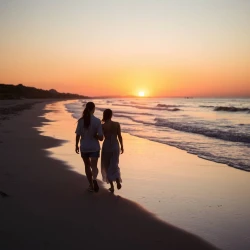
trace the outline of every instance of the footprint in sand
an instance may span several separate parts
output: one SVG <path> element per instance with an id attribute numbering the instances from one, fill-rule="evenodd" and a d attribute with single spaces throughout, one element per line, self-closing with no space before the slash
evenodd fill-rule
<path id="1" fill-rule="evenodd" d="M 0 195 L 4 198 L 9 197 L 9 195 L 1 191 L 0 190 Z"/>

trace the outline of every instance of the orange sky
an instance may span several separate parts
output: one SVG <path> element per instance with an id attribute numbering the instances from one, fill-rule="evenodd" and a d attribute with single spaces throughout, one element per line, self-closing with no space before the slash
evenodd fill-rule
<path id="1" fill-rule="evenodd" d="M 139 91 L 144 91 L 146 96 L 250 96 L 250 3 L 243 1 L 224 0 L 218 1 L 213 0 L 201 3 L 195 0 L 157 1 L 150 0 L 146 2 L 141 0 L 127 1 L 119 4 L 113 0 L 80 1 L 74 0 L 70 1 L 48 0 L 39 3 L 35 1 L 27 0 L 19 1 L 0 1 L 0 29 L 2 33 L 0 43 L 0 82 L 14 84 L 22 83 L 26 85 L 46 89 L 54 88 L 61 92 L 72 92 L 91 96 L 108 95 L 137 95 Z"/>

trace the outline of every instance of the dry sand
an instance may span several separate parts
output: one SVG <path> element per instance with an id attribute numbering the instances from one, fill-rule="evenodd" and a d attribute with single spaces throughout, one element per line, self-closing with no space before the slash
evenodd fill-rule
<path id="1" fill-rule="evenodd" d="M 64 141 L 40 135 L 35 128 L 47 121 L 43 118 L 45 102 L 36 104 L 31 110 L 24 110 L 17 116 L 13 116 L 9 120 L 1 121 L 0 130 L 0 191 L 9 196 L 0 195 L 0 250 L 17 249 L 89 249 L 162 249 L 216 249 L 200 238 L 159 220 L 137 204 L 121 197 L 112 195 L 105 189 L 101 188 L 98 194 L 89 193 L 83 188 L 88 185 L 85 176 L 75 172 L 63 162 L 49 157 L 46 149 L 60 145 Z"/>

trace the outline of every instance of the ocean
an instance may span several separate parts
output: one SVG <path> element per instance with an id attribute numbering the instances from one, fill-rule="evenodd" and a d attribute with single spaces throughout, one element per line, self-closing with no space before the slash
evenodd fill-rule
<path id="1" fill-rule="evenodd" d="M 109 99 L 101 99 L 81 100 L 66 105 L 67 110 L 72 113 L 74 118 L 79 119 L 87 101 L 93 101 L 96 106 L 95 115 L 101 120 L 103 111 L 107 108 L 113 109 L 113 120 L 120 122 L 122 131 L 132 135 L 176 147 L 189 153 L 208 160 L 224 164 L 241 170 L 250 171 L 250 99 L 245 99 L 199 98 L 111 98 Z"/>

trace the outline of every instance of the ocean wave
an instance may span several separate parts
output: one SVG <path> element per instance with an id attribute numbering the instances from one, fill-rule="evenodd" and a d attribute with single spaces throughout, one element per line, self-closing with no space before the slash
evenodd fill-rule
<path id="1" fill-rule="evenodd" d="M 146 113 L 142 112 L 144 113 L 140 113 L 125 111 L 118 111 L 120 110 L 114 111 L 113 109 L 113 113 L 116 117 L 118 114 L 122 114 L 135 115 L 141 115 L 154 116 L 154 114 L 150 113 Z M 98 108 L 98 107 L 95 109 L 103 112 L 105 109 L 106 108 Z M 128 118 L 130 117 L 128 116 L 127 116 Z"/>
<path id="2" fill-rule="evenodd" d="M 235 158 L 230 155 L 222 155 L 217 151 L 213 151 L 213 149 L 212 148 L 209 152 L 202 147 L 199 147 L 199 144 L 191 144 L 187 142 L 174 141 L 169 138 L 168 139 L 146 135 L 142 135 L 133 129 L 125 129 L 125 133 L 126 132 L 135 136 L 139 137 L 153 141 L 175 147 L 185 151 L 191 154 L 197 155 L 200 158 L 219 163 L 225 164 L 231 167 L 232 167 L 246 171 L 250 171 L 250 167 L 247 160 L 243 160 L 236 158 Z M 209 150 L 209 146 L 208 144 L 208 148 Z"/>
<path id="3" fill-rule="evenodd" d="M 174 109 L 169 108 L 165 110 L 170 111 L 174 111 L 172 112 L 177 111 L 181 111 L 181 109 L 177 108 L 172 108 Z"/>
<path id="4" fill-rule="evenodd" d="M 121 117 L 129 119 L 137 123 L 143 124 L 146 125 L 154 125 L 153 121 L 152 123 L 143 121 L 138 119 L 136 119 L 130 116 L 122 114 L 116 113 L 113 115 L 116 117 Z"/>
<path id="5" fill-rule="evenodd" d="M 154 114 L 150 113 L 137 113 L 133 112 L 119 111 L 114 111 L 115 114 L 126 114 L 137 115 L 141 115 L 154 116 Z"/>
<path id="6" fill-rule="evenodd" d="M 132 105 L 128 104 L 122 104 L 112 103 L 113 106 L 117 106 L 128 107 L 134 107 Z"/>
<path id="7" fill-rule="evenodd" d="M 248 112 L 249 114 L 250 109 L 248 108 L 239 108 L 232 106 L 218 106 L 214 108 L 214 111 L 219 111 L 234 112 Z"/>
<path id="8" fill-rule="evenodd" d="M 162 104 L 158 104 L 155 106 L 163 108 L 166 107 L 164 108 L 175 107 L 180 107 L 180 105 L 174 105 Z"/>
<path id="9" fill-rule="evenodd" d="M 120 104 L 113 104 L 111 105 L 118 106 L 131 107 L 139 109 L 155 110 L 162 111 L 171 111 L 176 112 L 174 111 L 179 111 L 182 110 L 178 108 L 174 108 L 160 107 L 148 107 L 137 105 Z"/>
<path id="10" fill-rule="evenodd" d="M 214 108 L 216 106 L 210 105 L 199 105 L 199 107 L 206 108 Z"/>
<path id="11" fill-rule="evenodd" d="M 138 104 L 143 105 L 147 105 L 147 103 L 138 102 L 130 101 L 131 104 Z"/>
<path id="12" fill-rule="evenodd" d="M 95 109 L 100 111 L 102 112 L 107 108 L 98 108 L 96 107 Z"/>
<path id="13" fill-rule="evenodd" d="M 174 111 L 179 111 L 182 109 L 176 108 L 159 107 L 155 106 L 157 107 L 150 107 L 136 106 L 132 106 L 138 109 L 147 109 L 151 110 L 164 111 L 169 111 L 176 112 Z"/>
<path id="14" fill-rule="evenodd" d="M 159 118 L 155 118 L 156 123 L 154 124 L 157 126 L 161 126 L 170 128 L 179 131 L 198 134 L 226 141 L 237 142 L 250 143 L 250 135 L 243 133 L 238 133 L 231 131 L 224 131 L 217 129 L 212 129 L 196 126 L 198 125 L 192 124 L 185 124 L 178 122 L 174 122 L 168 121 L 164 119 Z"/>
<path id="15" fill-rule="evenodd" d="M 212 129 L 211 125 L 216 126 L 203 120 L 195 122 L 188 120 L 189 116 L 185 117 L 185 121 L 191 121 L 189 122 L 181 123 L 179 117 L 179 116 L 174 121 L 163 119 L 166 114 L 169 118 L 169 113 L 156 112 L 150 111 L 158 108 L 163 111 L 167 108 L 177 108 L 175 107 L 157 107 L 157 103 L 161 104 L 159 99 L 158 102 L 152 103 L 150 108 L 148 102 L 146 107 L 138 110 L 129 108 L 128 109 L 116 107 L 120 110 L 114 110 L 114 117 L 121 117 L 121 119 L 117 118 L 121 123 L 123 131 L 146 139 L 177 147 L 189 153 L 196 155 L 201 158 L 216 162 L 227 164 L 229 166 L 247 171 L 250 171 L 250 167 L 249 163 L 248 154 L 250 146 L 250 124 L 241 121 L 240 123 L 232 126 L 218 120 L 217 124 L 224 124 L 223 127 L 218 126 L 214 129 Z M 76 103 L 65 104 L 68 112 L 71 112 L 76 121 L 81 117 L 83 109 L 80 101 Z M 218 104 L 212 107 L 207 104 L 206 108 L 213 108 L 221 104 Z M 103 111 L 105 106 L 98 108 L 97 104 L 97 110 Z M 179 115 L 182 120 L 182 116 L 190 113 L 186 112 Z M 126 106 L 133 107 L 129 102 L 125 102 Z M 144 119 L 143 115 L 148 115 L 147 119 Z M 134 106 L 143 106 L 139 103 Z M 153 119 L 153 116 L 162 118 Z M 221 141 L 216 140 L 221 138 Z M 185 137 L 182 136 L 186 133 Z"/>

